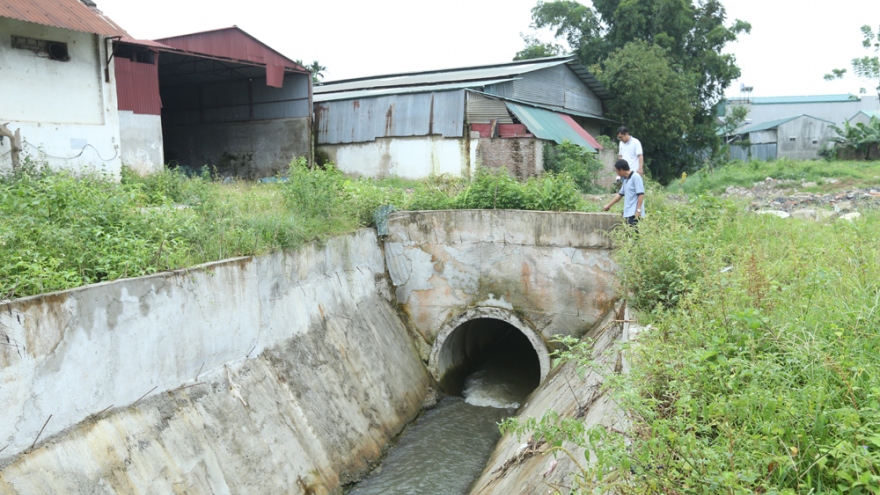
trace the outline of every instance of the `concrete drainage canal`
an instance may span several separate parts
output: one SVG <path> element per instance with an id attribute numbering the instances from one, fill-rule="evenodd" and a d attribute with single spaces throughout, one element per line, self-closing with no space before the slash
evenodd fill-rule
<path id="1" fill-rule="evenodd" d="M 500 436 L 497 424 L 505 418 L 513 415 L 546 374 L 549 362 L 546 349 L 536 334 L 515 317 L 508 316 L 514 323 L 498 318 L 499 310 L 495 308 L 482 308 L 467 312 L 454 320 L 435 342 L 430 366 L 446 395 L 433 407 L 423 414 L 404 431 L 381 464 L 372 474 L 349 490 L 348 495 L 424 495 L 466 494 L 469 487 L 480 473 Z"/>
<path id="2" fill-rule="evenodd" d="M 515 474 L 497 470 L 519 452 L 507 436 L 499 441 L 498 422 L 517 412 L 539 417 L 547 408 L 563 406 L 570 392 L 556 387 L 545 342 L 556 335 L 583 336 L 613 315 L 618 302 L 610 242 L 605 234 L 620 221 L 611 215 L 490 210 L 392 213 L 385 233 L 367 229 L 288 252 L 226 260 L 190 269 L 94 285 L 0 303 L 0 405 L 0 491 L 3 495 L 162 493 L 217 494 L 272 493 L 335 494 L 414 494 L 513 493 L 497 484 L 535 481 L 539 493 L 544 467 L 535 460 L 511 464 L 530 471 Z M 431 408 L 422 408 L 430 387 L 443 389 L 443 398 Z"/>

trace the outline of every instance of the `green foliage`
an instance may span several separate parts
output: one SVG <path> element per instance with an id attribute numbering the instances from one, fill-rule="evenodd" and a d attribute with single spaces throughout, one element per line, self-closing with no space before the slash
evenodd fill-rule
<path id="1" fill-rule="evenodd" d="M 833 153 L 827 153 L 843 159 L 865 159 L 876 155 L 880 156 L 878 152 L 880 145 L 880 119 L 872 117 L 868 123 L 859 123 L 852 125 L 848 122 L 844 122 L 844 128 L 842 129 L 836 125 L 829 126 L 837 135 L 828 140 L 833 144 Z"/>
<path id="2" fill-rule="evenodd" d="M 767 162 L 754 160 L 746 162 L 734 161 L 713 169 L 704 168 L 688 176 L 683 180 L 670 184 L 666 189 L 671 192 L 682 192 L 691 194 L 722 193 L 729 186 L 736 186 L 750 188 L 756 183 L 764 181 L 768 177 L 779 180 L 808 181 L 823 185 L 827 179 L 834 178 L 840 180 L 840 184 L 849 187 L 866 187 L 876 184 L 875 176 L 880 175 L 880 162 L 810 161 L 798 161 L 786 159 L 782 159 Z"/>
<path id="3" fill-rule="evenodd" d="M 545 170 L 558 174 L 567 173 L 574 181 L 580 191 L 586 193 L 593 193 L 598 189 L 595 184 L 602 166 L 595 153 L 588 152 L 585 148 L 566 141 L 561 144 L 546 144 L 543 148 L 543 162 Z"/>
<path id="4" fill-rule="evenodd" d="M 878 298 L 880 285 L 880 215 L 871 211 L 854 223 L 795 222 L 755 215 L 729 204 L 703 198 L 687 204 L 659 205 L 640 223 L 638 236 L 618 236 L 619 260 L 622 274 L 667 271 L 667 265 L 685 272 L 668 286 L 679 287 L 678 296 L 659 306 L 640 293 L 652 287 L 651 278 L 628 279 L 626 286 L 652 328 L 639 334 L 638 344 L 626 348 L 632 371 L 604 383 L 634 422 L 625 442 L 611 438 L 597 442 L 605 428 L 583 429 L 569 418 L 551 415 L 504 427 L 520 435 L 530 431 L 590 448 L 595 458 L 573 477 L 573 493 L 629 493 L 652 494 L 683 493 L 839 493 L 864 494 L 880 492 L 880 379 L 876 357 L 880 349 Z M 574 355 L 587 359 L 589 348 L 573 349 Z"/>
<path id="5" fill-rule="evenodd" d="M 741 74 L 733 55 L 725 52 L 724 47 L 739 35 L 750 31 L 750 24 L 739 20 L 725 25 L 726 13 L 720 0 L 687 1 L 647 0 L 594 0 L 591 7 L 569 0 L 540 2 L 531 10 L 535 28 L 552 28 L 557 38 L 565 39 L 583 65 L 611 74 L 602 80 L 617 96 L 608 103 L 611 117 L 623 121 L 642 142 L 653 176 L 664 183 L 697 166 L 698 151 L 716 151 L 719 145 L 712 109 L 724 96 L 724 90 Z M 638 84 L 628 83 L 626 75 L 637 80 L 644 72 L 647 77 Z M 654 84 L 654 76 L 659 76 L 665 84 Z M 645 63 L 644 68 L 634 63 Z"/>
<path id="6" fill-rule="evenodd" d="M 318 61 L 314 61 L 310 64 L 306 64 L 301 60 L 297 58 L 296 63 L 306 68 L 311 72 L 312 76 L 312 82 L 313 86 L 320 85 L 324 77 L 324 72 L 327 68 L 319 63 Z"/>
<path id="7" fill-rule="evenodd" d="M 851 64 L 855 76 L 869 82 L 880 97 L 880 26 L 874 33 L 869 25 L 863 25 L 860 29 L 863 37 L 862 46 L 870 52 L 873 52 L 873 56 L 869 55 L 853 58 Z M 824 76 L 824 80 L 830 80 L 841 79 L 846 75 L 847 69 L 833 69 L 831 73 Z M 860 93 L 867 93 L 864 87 L 860 89 Z"/>
<path id="8" fill-rule="evenodd" d="M 520 37 L 524 40 L 525 48 L 517 53 L 513 60 L 523 60 L 548 57 L 564 54 L 564 51 L 561 45 L 553 43 L 540 41 L 536 36 L 531 36 L 520 33 Z"/>
<path id="9" fill-rule="evenodd" d="M 287 180 L 269 184 L 237 182 L 226 184 L 212 182 L 207 169 L 192 177 L 174 169 L 143 177 L 129 170 L 123 170 L 121 183 L 100 175 L 74 176 L 70 174 L 49 172 L 29 161 L 11 175 L 0 177 L 0 299 L 24 296 L 125 277 L 139 276 L 234 256 L 258 254 L 274 250 L 295 248 L 311 241 L 373 225 L 375 210 L 386 205 L 399 209 L 500 208 L 560 210 L 585 210 L 586 206 L 569 174 L 547 174 L 520 184 L 504 171 L 480 170 L 473 181 L 441 177 L 418 181 L 395 178 L 380 181 L 348 178 L 329 164 L 322 168 L 310 169 L 303 158 L 292 162 Z"/>
<path id="10" fill-rule="evenodd" d="M 609 115 L 624 122 L 632 122 L 631 132 L 642 142 L 646 158 L 650 159 L 652 177 L 657 177 L 664 182 L 688 169 L 685 165 L 690 163 L 682 159 L 687 153 L 683 136 L 694 131 L 694 108 L 693 104 L 695 80 L 672 67 L 663 48 L 640 41 L 634 41 L 609 55 L 595 72 L 600 81 L 617 94 L 616 98 L 608 102 Z"/>

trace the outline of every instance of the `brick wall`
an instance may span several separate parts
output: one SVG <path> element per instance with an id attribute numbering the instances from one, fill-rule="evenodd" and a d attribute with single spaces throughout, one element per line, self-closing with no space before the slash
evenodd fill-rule
<path id="1" fill-rule="evenodd" d="M 515 176 L 522 179 L 540 174 L 543 170 L 543 142 L 535 137 L 525 137 L 523 138 L 479 138 L 477 161 L 483 166 L 489 168 L 498 168 L 505 167 Z"/>

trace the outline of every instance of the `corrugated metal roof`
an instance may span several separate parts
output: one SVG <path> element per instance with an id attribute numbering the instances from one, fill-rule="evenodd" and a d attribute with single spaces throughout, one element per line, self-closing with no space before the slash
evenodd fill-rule
<path id="1" fill-rule="evenodd" d="M 497 64 L 405 73 L 382 75 L 326 82 L 315 89 L 315 93 L 322 93 L 407 86 L 437 84 L 454 82 L 506 78 L 565 64 L 601 99 L 611 98 L 611 93 L 584 67 L 577 62 L 574 56 L 566 55 L 536 59 L 508 62 Z"/>
<path id="2" fill-rule="evenodd" d="M 129 36 L 122 28 L 95 8 L 90 8 L 79 0 L 0 0 L 0 16 L 60 28 L 109 36 Z"/>
<path id="3" fill-rule="evenodd" d="M 876 118 L 880 119 L 880 111 L 868 110 L 862 109 L 864 110 L 861 110 L 848 120 L 851 120 L 859 115 L 865 115 L 870 118 Z"/>
<path id="4" fill-rule="evenodd" d="M 860 101 L 858 96 L 847 94 L 834 94 L 832 95 L 818 95 L 796 96 L 757 97 L 753 97 L 748 99 L 751 104 L 756 105 L 783 104 L 821 103 L 844 102 Z M 729 101 L 737 101 L 734 99 L 729 99 Z"/>
<path id="5" fill-rule="evenodd" d="M 500 80 L 480 81 L 460 83 L 431 85 L 408 87 L 388 88 L 321 94 L 318 90 L 324 86 L 316 86 L 312 89 L 314 93 L 313 102 L 319 102 L 366 98 L 399 94 L 409 94 L 472 88 L 478 88 L 487 85 L 510 81 L 515 79 L 502 79 Z"/>
<path id="6" fill-rule="evenodd" d="M 504 101 L 516 103 L 527 106 L 539 108 L 554 112 L 577 116 L 613 123 L 619 123 L 617 121 L 600 116 L 584 112 L 580 112 L 565 108 L 555 107 L 548 105 L 520 100 L 515 98 L 508 97 L 477 91 L 469 88 L 468 91 Z"/>
<path id="7" fill-rule="evenodd" d="M 191 53 L 209 55 L 233 60 L 246 61 L 263 65 L 284 67 L 289 70 L 306 73 L 308 70 L 260 41 L 237 26 L 232 27 L 154 40 L 178 50 Z"/>
<path id="8" fill-rule="evenodd" d="M 804 114 L 781 119 L 774 120 L 752 125 L 736 131 L 736 134 L 743 134 L 773 129 L 785 123 L 803 117 L 805 117 L 829 123 L 833 123 L 834 122 Z"/>
<path id="9" fill-rule="evenodd" d="M 136 45 L 153 48 L 160 49 L 171 49 L 171 47 L 158 42 L 152 40 L 148 40 L 136 39 L 126 36 L 124 36 L 116 43 L 120 43 Z"/>
<path id="10" fill-rule="evenodd" d="M 536 136 L 541 139 L 551 140 L 560 144 L 566 140 L 583 147 L 592 152 L 596 152 L 596 149 L 558 113 L 538 108 L 507 102 L 507 106 L 528 129 Z"/>
<path id="11" fill-rule="evenodd" d="M 538 64 L 533 63 L 499 67 L 461 69 L 454 69 L 442 72 L 431 72 L 400 75 L 380 76 L 373 78 L 348 81 L 327 82 L 315 88 L 315 93 L 326 93 L 355 90 L 449 83 L 467 81 L 475 81 L 493 79 L 505 79 L 517 75 L 566 63 L 563 59 Z"/>

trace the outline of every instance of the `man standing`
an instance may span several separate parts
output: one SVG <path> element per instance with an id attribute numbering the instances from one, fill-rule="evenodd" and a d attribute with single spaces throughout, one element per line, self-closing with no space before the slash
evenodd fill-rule
<path id="1" fill-rule="evenodd" d="M 603 208 L 603 211 L 607 211 L 622 198 L 624 198 L 624 206 L 623 215 L 627 224 L 635 226 L 638 222 L 640 218 L 644 216 L 644 185 L 642 177 L 630 169 L 628 162 L 623 159 L 619 159 L 615 164 L 616 172 L 622 183 L 621 189 L 614 199 Z"/>
<path id="2" fill-rule="evenodd" d="M 637 172 L 640 176 L 644 177 L 644 162 L 642 146 L 639 140 L 631 136 L 628 130 L 624 125 L 617 130 L 617 137 L 620 141 L 619 146 L 619 159 L 623 159 L 627 161 L 631 170 Z"/>

